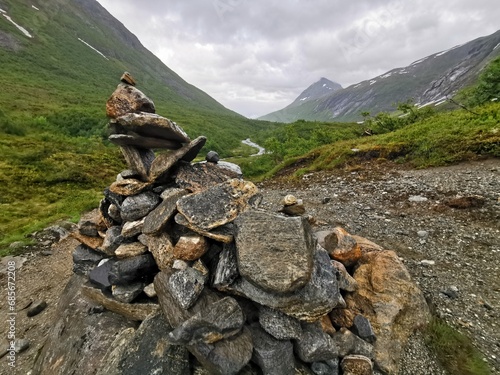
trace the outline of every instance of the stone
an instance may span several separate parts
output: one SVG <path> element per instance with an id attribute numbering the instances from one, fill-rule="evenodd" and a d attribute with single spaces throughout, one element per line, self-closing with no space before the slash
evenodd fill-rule
<path id="1" fill-rule="evenodd" d="M 300 323 L 298 320 L 279 311 L 265 306 L 260 306 L 258 319 L 261 326 L 267 333 L 279 340 L 299 339 L 302 334 L 302 328 Z"/>
<path id="2" fill-rule="evenodd" d="M 97 315 L 91 311 L 96 306 L 92 304 L 81 294 L 81 286 L 84 281 L 84 277 L 73 274 L 61 295 L 58 296 L 57 307 L 50 325 L 43 345 L 38 348 L 39 352 L 35 357 L 31 374 L 36 375 L 73 374 L 95 374 L 103 365 L 103 358 L 115 339 L 118 333 L 133 326 L 134 323 L 121 316 L 109 311 L 103 311 Z"/>
<path id="3" fill-rule="evenodd" d="M 78 229 L 79 233 L 85 236 L 94 237 L 98 237 L 98 231 L 104 229 L 100 224 L 99 210 L 95 209 L 91 211 L 83 214 L 82 215 L 78 223 Z"/>
<path id="4" fill-rule="evenodd" d="M 342 263 L 346 266 L 352 266 L 359 260 L 362 254 L 361 249 L 354 238 L 342 228 L 337 227 L 332 230 L 330 234 L 325 237 L 325 248 L 333 259 Z"/>
<path id="5" fill-rule="evenodd" d="M 301 337 L 295 341 L 295 349 L 298 356 L 302 361 L 311 363 L 314 362 L 323 361 L 337 358 L 338 354 L 338 349 L 333 339 L 321 329 L 321 325 L 318 323 L 308 323 L 303 324 Z"/>
<path id="6" fill-rule="evenodd" d="M 102 246 L 103 242 L 103 238 L 97 237 L 92 237 L 80 234 L 80 233 L 75 231 L 71 233 L 72 238 L 73 237 L 81 243 L 86 246 L 94 250 L 96 250 Z"/>
<path id="7" fill-rule="evenodd" d="M 119 131 L 118 133 L 124 133 L 130 131 L 146 137 L 165 139 L 181 143 L 187 143 L 191 141 L 182 128 L 172 121 L 159 115 L 153 113 L 136 111 L 128 111 L 131 112 L 137 112 L 135 113 L 127 113 L 116 118 L 116 123 L 126 131 Z"/>
<path id="8" fill-rule="evenodd" d="M 301 320 L 312 322 L 320 319 L 323 315 L 327 314 L 335 307 L 344 302 L 340 294 L 336 277 L 336 273 L 332 265 L 329 257 L 326 251 L 318 247 L 314 253 L 313 270 L 309 282 L 303 287 L 294 293 L 280 294 L 267 292 L 243 278 L 238 279 L 226 289 L 232 293 L 244 296 L 258 303 L 281 311 L 286 314 Z"/>
<path id="9" fill-rule="evenodd" d="M 280 211 L 281 212 L 289 216 L 300 216 L 304 214 L 305 212 L 305 208 L 303 204 L 299 203 L 297 204 L 284 206 Z M 299 202 L 302 202 L 302 200 L 299 200 Z"/>
<path id="10" fill-rule="evenodd" d="M 459 291 L 458 287 L 452 285 L 447 288 L 443 290 L 441 290 L 441 293 L 452 299 L 457 299 L 459 296 Z"/>
<path id="11" fill-rule="evenodd" d="M 169 282 L 170 291 L 182 308 L 187 309 L 191 307 L 196 301 L 204 288 L 204 285 L 207 280 L 206 276 L 200 272 L 190 267 L 186 268 L 186 269 L 177 271 L 170 277 Z"/>
<path id="12" fill-rule="evenodd" d="M 295 362 L 293 352 L 293 344 L 288 340 L 278 340 L 267 333 L 261 328 L 257 324 L 250 327 L 254 349 L 253 350 L 252 361 L 258 365 L 264 374 L 275 375 L 290 374 L 294 373 Z"/>
<path id="13" fill-rule="evenodd" d="M 198 227 L 187 221 L 187 220 L 182 214 L 177 214 L 174 218 L 175 222 L 180 225 L 184 226 L 192 231 L 197 233 L 203 236 L 216 241 L 228 244 L 234 241 L 234 227 L 233 223 L 229 223 L 216 228 L 210 231 L 204 230 Z"/>
<path id="14" fill-rule="evenodd" d="M 117 177 L 117 181 L 125 179 L 136 179 L 140 176 L 138 172 L 134 170 L 130 169 L 126 169 L 119 173 Z"/>
<path id="15" fill-rule="evenodd" d="M 342 328 L 333 335 L 333 339 L 336 345 L 339 349 L 339 356 L 344 357 L 351 354 L 356 354 L 363 355 L 370 358 L 374 358 L 374 347 L 370 344 L 354 334 L 346 328 Z"/>
<path id="16" fill-rule="evenodd" d="M 321 319 L 320 322 L 322 330 L 329 335 L 332 336 L 336 331 L 330 318 L 328 315 L 324 315 Z"/>
<path id="17" fill-rule="evenodd" d="M 395 252 L 390 251 L 364 253 L 353 276 L 358 283 L 358 289 L 346 296 L 347 307 L 356 314 L 361 314 L 369 320 L 377 337 L 375 344 L 375 362 L 382 371 L 388 373 L 397 373 L 402 352 L 411 334 L 418 328 L 426 325 L 430 318 L 429 309 L 421 291 L 412 280 L 407 270 Z"/>
<path id="18" fill-rule="evenodd" d="M 285 206 L 289 206 L 294 205 L 298 203 L 298 199 L 293 195 L 289 194 L 282 199 L 281 204 Z"/>
<path id="19" fill-rule="evenodd" d="M 151 165 L 149 176 L 150 181 L 159 181 L 165 179 L 165 177 L 169 175 L 173 166 L 177 164 L 181 160 L 194 158 L 204 145 L 206 141 L 206 137 L 199 137 L 190 142 L 190 143 L 175 151 L 158 155 Z"/>
<path id="20" fill-rule="evenodd" d="M 124 72 L 121 77 L 120 80 L 122 82 L 134 86 L 136 85 L 136 81 L 135 80 L 131 75 L 129 72 Z"/>
<path id="21" fill-rule="evenodd" d="M 180 238 L 174 247 L 173 252 L 175 258 L 178 259 L 188 261 L 193 261 L 198 259 L 205 254 L 208 250 L 209 246 L 208 242 L 205 237 L 198 235 L 191 234 L 193 235 L 189 235 L 181 236 Z"/>
<path id="22" fill-rule="evenodd" d="M 348 272 L 343 264 L 337 261 L 333 260 L 331 262 L 334 268 L 336 269 L 338 277 L 339 287 L 342 290 L 350 292 L 354 292 L 358 286 L 356 281 Z"/>
<path id="23" fill-rule="evenodd" d="M 150 283 L 153 279 L 158 270 L 156 263 L 152 255 L 150 253 L 136 256 L 118 260 L 113 263 L 109 275 L 109 280 L 112 285 L 126 285 L 136 281 L 140 281 L 146 283 Z"/>
<path id="24" fill-rule="evenodd" d="M 194 344 L 198 342 L 203 342 L 207 344 L 212 344 L 216 342 L 230 337 L 240 332 L 244 323 L 244 316 L 240 306 L 232 297 L 226 297 L 207 306 L 205 310 L 194 315 L 168 334 L 168 339 L 171 344 L 178 345 L 185 345 Z"/>
<path id="25" fill-rule="evenodd" d="M 326 361 L 319 362 L 315 362 L 311 364 L 311 368 L 312 372 L 316 375 L 339 375 L 339 371 L 340 367 L 338 358 L 337 358 Z"/>
<path id="26" fill-rule="evenodd" d="M 146 112 L 155 113 L 155 108 L 154 103 L 139 90 L 131 85 L 124 83 L 120 83 L 106 103 L 106 113 L 108 117 L 115 119 L 130 112 Z"/>
<path id="27" fill-rule="evenodd" d="M 104 189 L 104 194 L 105 198 L 109 203 L 110 206 L 111 204 L 115 205 L 119 208 L 121 208 L 122 202 L 123 204 L 124 197 L 118 194 L 114 193 L 108 188 Z"/>
<path id="28" fill-rule="evenodd" d="M 213 163 L 197 163 L 193 164 L 187 163 L 180 163 L 176 175 L 176 184 L 192 192 L 199 192 L 224 182 L 230 179 L 241 177 L 241 169 L 239 172 L 226 168 L 224 162 L 220 161 L 217 164 Z"/>
<path id="29" fill-rule="evenodd" d="M 407 199 L 411 202 L 418 203 L 426 202 L 428 199 L 428 198 L 421 196 L 411 196 Z"/>
<path id="30" fill-rule="evenodd" d="M 230 243 L 228 244 L 224 244 L 219 256 L 218 262 L 214 273 L 212 286 L 220 290 L 224 290 L 224 288 L 232 284 L 236 279 L 239 275 L 238 271 L 236 255 L 236 248 L 234 243 Z"/>
<path id="31" fill-rule="evenodd" d="M 333 325 L 340 328 L 341 327 L 350 327 L 352 326 L 355 315 L 355 313 L 350 310 L 345 308 L 345 306 L 343 307 L 334 309 L 330 312 L 329 317 Z"/>
<path id="32" fill-rule="evenodd" d="M 231 222 L 243 211 L 247 208 L 252 197 L 258 194 L 258 188 L 251 182 L 235 179 L 223 183 L 216 185 L 198 193 L 193 193 L 180 198 L 177 203 L 177 209 L 186 219 L 192 225 L 207 231 Z"/>
<path id="33" fill-rule="evenodd" d="M 120 341 L 116 341 L 110 348 L 119 348 L 116 360 L 113 362 L 109 357 L 103 360 L 104 367 L 96 375 L 116 375 L 157 374 L 180 375 L 191 375 L 190 369 L 189 352 L 184 347 L 171 345 L 167 340 L 167 336 L 171 328 L 160 313 L 148 317 L 141 324 L 137 330 L 123 340 L 120 345 Z"/>
<path id="34" fill-rule="evenodd" d="M 161 197 L 163 200 L 159 205 L 146 216 L 144 223 L 143 233 L 156 235 L 163 231 L 167 225 L 168 221 L 172 218 L 177 211 L 177 201 L 182 197 L 188 193 L 188 191 L 183 189 L 172 188 L 164 191 Z"/>
<path id="35" fill-rule="evenodd" d="M 139 282 L 123 286 L 124 285 L 112 285 L 112 294 L 114 298 L 120 302 L 127 303 L 131 303 L 134 299 L 140 295 L 144 288 L 144 283 Z"/>
<path id="36" fill-rule="evenodd" d="M 341 362 L 341 366 L 344 375 L 373 375 L 373 365 L 372 361 L 368 358 L 364 356 L 360 355 L 350 355 L 343 358 Z"/>
<path id="37" fill-rule="evenodd" d="M 150 302 L 132 303 L 134 304 L 125 303 L 118 301 L 114 298 L 106 294 L 101 290 L 85 285 L 83 285 L 81 290 L 84 297 L 93 302 L 102 306 L 108 310 L 113 312 L 133 321 L 143 321 L 150 315 L 158 311 L 158 304 Z"/>
<path id="38" fill-rule="evenodd" d="M 145 218 L 142 218 L 142 219 L 134 221 L 124 223 L 122 227 L 121 233 L 122 237 L 128 239 L 137 236 L 142 233 L 143 228 L 144 224 Z"/>
<path id="39" fill-rule="evenodd" d="M 143 239 L 144 238 L 149 251 L 153 256 L 158 267 L 162 271 L 171 267 L 174 261 L 173 250 L 173 245 L 169 235 L 165 233 L 161 233 L 160 235 L 156 236 L 148 235 L 144 235 Z"/>
<path id="40" fill-rule="evenodd" d="M 144 217 L 155 208 L 161 201 L 158 195 L 152 192 L 148 191 L 137 195 L 127 197 L 123 202 L 121 209 L 122 215 L 123 220 L 128 221 L 133 221 L 138 220 Z"/>
<path id="41" fill-rule="evenodd" d="M 213 151 L 209 151 L 206 156 L 206 161 L 212 163 L 217 163 L 220 159 L 219 155 L 217 152 Z"/>
<path id="42" fill-rule="evenodd" d="M 44 311 L 47 306 L 47 302 L 45 301 L 36 301 L 34 302 L 33 302 L 27 311 L 27 315 L 28 317 L 32 317 L 37 315 Z"/>
<path id="43" fill-rule="evenodd" d="M 151 185 L 147 182 L 143 182 L 136 179 L 122 179 L 124 180 L 114 182 L 110 185 L 110 189 L 113 193 L 118 194 L 125 196 L 137 195 L 142 192 Z"/>
<path id="44" fill-rule="evenodd" d="M 477 195 L 471 195 L 469 196 L 458 196 L 444 200 L 444 204 L 452 208 L 459 209 L 478 208 L 484 206 L 486 200 L 484 197 Z"/>
<path id="45" fill-rule="evenodd" d="M 303 287 L 310 279 L 313 266 L 313 254 L 315 250 L 315 244 L 310 227 L 306 219 L 298 218 L 289 218 L 263 211 L 250 210 L 241 214 L 235 222 L 236 228 L 236 242 L 239 273 L 250 282 L 266 291 L 278 293 L 288 293 Z"/>
<path id="46" fill-rule="evenodd" d="M 149 180 L 149 172 L 152 163 L 155 158 L 155 155 L 153 151 L 149 149 L 145 149 L 133 146 L 120 146 L 121 151 L 129 168 L 133 170 L 137 171 L 142 180 L 146 182 Z"/>
<path id="47" fill-rule="evenodd" d="M 157 296 L 153 283 L 151 283 L 144 287 L 143 291 L 149 298 L 153 298 Z"/>
<path id="48" fill-rule="evenodd" d="M 88 275 L 88 278 L 91 283 L 95 285 L 99 288 L 104 290 L 111 287 L 111 283 L 109 280 L 109 276 L 110 272 L 115 260 L 111 259 L 112 260 L 106 260 L 103 262 L 99 263 L 99 265 L 90 271 Z"/>
<path id="49" fill-rule="evenodd" d="M 113 220 L 109 215 L 108 211 L 111 204 L 110 200 L 106 199 L 108 198 L 104 198 L 100 201 L 98 210 L 99 212 L 99 219 L 101 224 L 102 222 L 102 228 L 100 228 L 99 235 L 100 236 L 105 237 L 100 234 L 110 228 L 116 224 Z"/>
<path id="50" fill-rule="evenodd" d="M 108 137 L 109 141 L 115 144 L 122 146 L 133 146 L 148 149 L 163 149 L 176 150 L 182 147 L 182 143 L 166 139 L 149 137 L 142 136 L 133 132 L 128 132 L 125 134 L 112 134 Z"/>
<path id="51" fill-rule="evenodd" d="M 367 318 L 359 314 L 355 316 L 353 322 L 352 331 L 358 336 L 364 340 L 372 344 L 376 341 L 376 336 L 374 332 L 370 322 Z"/>
<path id="52" fill-rule="evenodd" d="M 122 224 L 122 221 L 120 209 L 117 205 L 113 204 L 111 204 L 108 209 L 108 215 L 112 218 L 114 222 Z"/>
<path id="53" fill-rule="evenodd" d="M 97 252 L 90 248 L 82 244 L 78 245 L 72 253 L 73 263 L 73 272 L 83 276 L 87 276 L 92 269 L 96 267 L 99 262 L 104 258 L 104 254 Z"/>
<path id="54" fill-rule="evenodd" d="M 228 173 L 235 176 L 235 178 L 242 178 L 243 174 L 241 169 L 237 164 L 229 162 L 222 160 L 220 160 L 217 164 L 217 165 L 223 172 Z"/>
<path id="55" fill-rule="evenodd" d="M 131 243 L 125 243 L 120 245 L 115 251 L 115 256 L 119 259 L 132 257 L 146 253 L 148 249 L 147 248 L 146 246 L 139 242 L 135 242 Z"/>
<path id="56" fill-rule="evenodd" d="M 211 344 L 200 342 L 186 347 L 210 373 L 223 374 L 236 374 L 247 365 L 251 358 L 253 349 L 252 339 L 249 331 L 244 328 L 241 332 L 229 338 Z M 170 269 L 158 273 L 154 282 L 155 288 L 157 292 L 160 305 L 165 316 L 170 325 L 175 328 L 191 317 L 199 312 L 203 312 L 210 304 L 221 299 L 220 295 L 207 288 L 203 290 L 196 303 L 188 310 L 184 309 L 170 291 L 169 280 L 174 271 Z"/>
<path id="57" fill-rule="evenodd" d="M 123 237 L 121 235 L 121 226 L 113 226 L 107 230 L 104 240 L 101 246 L 97 250 L 102 252 L 108 255 L 114 255 L 116 249 L 120 246 L 123 241 Z"/>
<path id="58" fill-rule="evenodd" d="M 357 243 L 361 249 L 362 254 L 363 254 L 374 251 L 383 251 L 384 249 L 383 247 L 363 237 L 355 235 L 351 235 Z"/>

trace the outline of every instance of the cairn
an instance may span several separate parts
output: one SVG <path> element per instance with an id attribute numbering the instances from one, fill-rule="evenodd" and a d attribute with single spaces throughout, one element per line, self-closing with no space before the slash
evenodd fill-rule
<path id="1" fill-rule="evenodd" d="M 259 208 L 262 196 L 254 183 L 244 180 L 237 165 L 220 161 L 216 153 L 210 152 L 205 161 L 192 163 L 207 140 L 203 135 L 193 140 L 174 122 L 155 113 L 154 103 L 135 87 L 135 80 L 127 72 L 106 104 L 110 133 L 109 140 L 120 147 L 128 166 L 106 190 L 98 209 L 82 218 L 74 235 L 81 243 L 73 252 L 74 272 L 87 277 L 89 282 L 81 289 L 87 298 L 131 320 L 143 322 L 137 332 L 149 329 L 165 332 L 167 343 L 178 353 L 157 358 L 140 358 L 145 364 L 169 374 L 332 374 L 373 374 L 374 368 L 392 374 L 402 350 L 395 343 L 402 329 L 387 328 L 413 309 L 421 309 L 425 302 L 396 255 L 364 239 L 352 236 L 340 227 L 314 234 L 305 213 L 303 202 L 292 196 L 285 197 L 281 212 L 269 212 Z M 400 295 L 388 286 L 391 279 L 398 285 Z M 391 309 L 383 309 L 389 304 L 396 305 Z M 423 322 L 408 323 L 413 327 Z"/>

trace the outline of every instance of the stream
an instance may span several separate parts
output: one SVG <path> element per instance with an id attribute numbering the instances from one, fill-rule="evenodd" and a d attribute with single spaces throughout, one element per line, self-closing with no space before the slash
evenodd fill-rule
<path id="1" fill-rule="evenodd" d="M 257 144 L 251 141 L 250 138 L 248 138 L 246 139 L 241 141 L 242 143 L 254 148 L 257 148 L 259 151 L 255 154 L 249 155 L 252 156 L 257 156 L 265 154 L 266 151 L 265 148 L 264 148 Z"/>

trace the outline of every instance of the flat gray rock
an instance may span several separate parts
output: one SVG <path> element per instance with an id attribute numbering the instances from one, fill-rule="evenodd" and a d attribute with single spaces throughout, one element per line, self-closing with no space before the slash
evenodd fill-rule
<path id="1" fill-rule="evenodd" d="M 165 149 L 176 150 L 182 147 L 182 143 L 166 139 L 149 137 L 142 136 L 132 132 L 125 134 L 112 134 L 108 137 L 109 141 L 115 144 L 122 146 L 132 146 L 149 149 Z"/>
<path id="2" fill-rule="evenodd" d="M 250 210 L 243 213 L 235 220 L 236 230 L 236 242 L 239 273 L 250 282 L 267 291 L 277 293 L 288 293 L 303 287 L 310 279 L 313 266 L 313 255 L 316 245 L 309 225 L 306 218 L 292 218 L 259 210 Z"/>

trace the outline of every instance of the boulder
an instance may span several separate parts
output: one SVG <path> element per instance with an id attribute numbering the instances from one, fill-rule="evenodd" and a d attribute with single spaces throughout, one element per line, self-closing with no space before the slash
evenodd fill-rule
<path id="1" fill-rule="evenodd" d="M 362 314 L 370 321 L 377 338 L 375 345 L 375 362 L 386 374 L 398 374 L 398 364 L 409 337 L 416 329 L 423 326 L 428 322 L 430 315 L 428 307 L 420 289 L 412 280 L 407 270 L 394 251 L 390 251 L 364 253 L 354 274 L 359 287 L 356 291 L 346 296 L 347 308 L 357 314 Z"/>
<path id="2" fill-rule="evenodd" d="M 277 293 L 288 293 L 303 287 L 310 279 L 313 266 L 313 254 L 315 250 L 315 244 L 310 227 L 306 219 L 296 218 L 289 218 L 279 215 L 257 210 L 250 210 L 241 214 L 235 222 L 236 228 L 236 242 L 239 273 L 250 282 L 266 291 Z"/>
<path id="3" fill-rule="evenodd" d="M 139 90 L 131 85 L 121 82 L 106 103 L 106 113 L 108 117 L 115 119 L 128 113 L 133 112 L 144 112 L 155 113 L 155 108 L 154 103 Z"/>
<path id="4" fill-rule="evenodd" d="M 190 224 L 203 230 L 208 231 L 233 221 L 242 212 L 247 209 L 252 198 L 258 194 L 258 189 L 253 183 L 237 179 L 233 179 L 226 182 L 216 185 L 198 193 L 193 193 L 180 198 L 177 203 L 177 209 L 181 215 L 185 217 Z"/>
<path id="5" fill-rule="evenodd" d="M 161 200 L 158 195 L 150 191 L 128 197 L 124 200 L 121 209 L 122 216 L 123 220 L 128 221 L 134 221 L 146 216 L 150 212 L 159 204 Z"/>
<path id="6" fill-rule="evenodd" d="M 107 289 L 111 287 L 111 283 L 109 280 L 109 276 L 112 267 L 115 261 L 114 259 L 106 259 L 99 263 L 100 264 L 89 272 L 88 277 L 89 281 L 96 286 L 101 289 Z"/>

